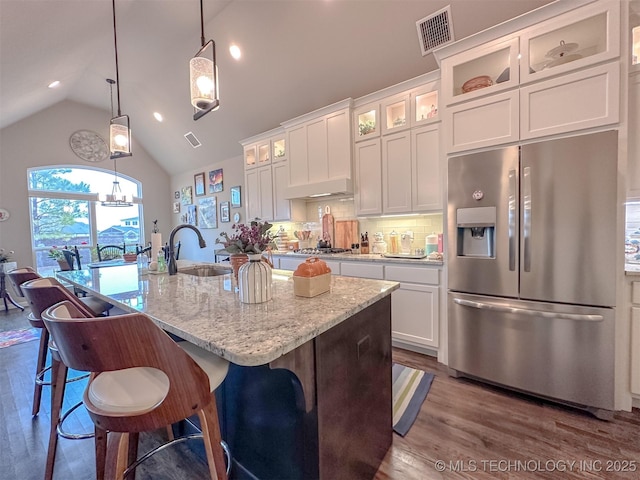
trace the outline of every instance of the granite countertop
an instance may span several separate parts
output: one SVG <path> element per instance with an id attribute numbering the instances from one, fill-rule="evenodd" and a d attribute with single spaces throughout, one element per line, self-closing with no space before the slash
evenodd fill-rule
<path id="1" fill-rule="evenodd" d="M 363 254 L 341 253 L 335 253 L 331 254 L 314 255 L 322 259 L 345 261 L 362 261 L 383 263 L 397 263 L 417 265 L 423 266 L 427 265 L 436 266 L 441 266 L 445 263 L 441 260 L 430 260 L 426 257 L 421 259 L 385 257 L 380 254 Z M 312 254 L 295 253 L 285 252 L 273 252 L 273 256 L 284 257 L 310 257 L 315 256 Z"/>
<path id="2" fill-rule="evenodd" d="M 138 275 L 138 267 L 134 264 L 86 270 L 58 272 L 58 277 L 72 284 L 87 290 L 129 312 L 145 312 L 162 328 L 239 365 L 252 366 L 266 364 L 312 339 L 388 295 L 400 285 L 396 282 L 332 276 L 331 291 L 312 298 L 299 297 L 294 295 L 292 272 L 273 270 L 273 300 L 259 304 L 241 304 L 231 274 L 209 277 L 201 277 L 179 273 L 175 275 L 161 274 Z"/>

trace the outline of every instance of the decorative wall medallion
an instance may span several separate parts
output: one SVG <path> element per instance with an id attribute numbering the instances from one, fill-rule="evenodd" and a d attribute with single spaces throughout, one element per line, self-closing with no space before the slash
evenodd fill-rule
<path id="1" fill-rule="evenodd" d="M 0 208 L 0 222 L 8 220 L 10 216 L 10 214 L 6 209 Z"/>
<path id="2" fill-rule="evenodd" d="M 72 150 L 79 158 L 89 162 L 99 162 L 108 158 L 109 154 L 109 149 L 107 144 L 101 136 L 95 132 L 87 130 L 78 130 L 71 135 L 69 139 L 69 143 Z"/>

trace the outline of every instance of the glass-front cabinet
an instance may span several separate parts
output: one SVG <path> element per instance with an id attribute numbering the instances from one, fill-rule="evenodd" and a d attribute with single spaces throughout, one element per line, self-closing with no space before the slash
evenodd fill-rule
<path id="1" fill-rule="evenodd" d="M 498 92 L 515 86 L 519 84 L 518 65 L 518 50 L 519 46 L 518 37 L 505 40 L 501 39 L 469 50 L 453 57 L 444 59 L 442 63 L 442 92 L 445 103 L 448 105 L 477 98 L 486 95 Z"/>
<path id="2" fill-rule="evenodd" d="M 272 149 L 272 162 L 278 162 L 283 161 L 287 159 L 286 143 L 286 139 L 284 135 L 282 137 L 278 137 L 273 139 L 271 143 Z"/>
<path id="3" fill-rule="evenodd" d="M 356 142 L 367 139 L 376 137 L 380 135 L 379 118 L 379 104 L 375 103 L 371 103 L 354 110 L 354 118 L 355 122 L 354 137 Z"/>
<path id="4" fill-rule="evenodd" d="M 256 166 L 256 145 L 251 145 L 253 146 L 245 147 L 244 150 L 245 168 L 252 168 Z"/>
<path id="5" fill-rule="evenodd" d="M 258 165 L 265 165 L 271 163 L 270 150 L 270 143 L 266 142 L 258 145 Z"/>
<path id="6" fill-rule="evenodd" d="M 521 45 L 520 82 L 524 83 L 563 73 L 617 57 L 620 53 L 619 41 L 620 37 L 620 1 L 609 2 L 605 1 L 588 5 L 576 12 L 568 12 L 524 31 L 521 37 Z"/>
<path id="7" fill-rule="evenodd" d="M 398 96 L 394 96 L 387 99 L 382 103 L 382 133 L 385 134 L 403 130 L 410 127 L 410 119 L 409 94 L 403 94 Z"/>
<path id="8" fill-rule="evenodd" d="M 416 126 L 436 121 L 439 119 L 438 114 L 438 86 L 432 83 L 423 87 L 422 87 L 411 93 L 411 108 L 412 126 Z"/>

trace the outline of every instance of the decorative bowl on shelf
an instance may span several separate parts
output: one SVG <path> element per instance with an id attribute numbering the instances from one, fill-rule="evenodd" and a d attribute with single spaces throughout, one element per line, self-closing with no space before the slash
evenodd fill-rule
<path id="1" fill-rule="evenodd" d="M 493 82 L 490 77 L 486 75 L 481 75 L 483 76 L 478 76 L 470 79 L 465 82 L 462 86 L 462 92 L 466 93 L 477 90 L 483 88 L 488 87 L 493 85 Z"/>

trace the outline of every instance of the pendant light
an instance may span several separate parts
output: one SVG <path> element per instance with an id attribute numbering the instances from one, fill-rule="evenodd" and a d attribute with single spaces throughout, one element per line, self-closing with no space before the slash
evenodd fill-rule
<path id="1" fill-rule="evenodd" d="M 216 61 L 215 46 L 215 42 L 211 40 L 205 44 L 203 12 L 203 0 L 200 0 L 201 34 L 201 48 L 190 61 L 190 79 L 191 103 L 195 109 L 193 119 L 197 120 L 206 114 L 219 108 L 219 94 L 218 71 Z"/>
<path id="2" fill-rule="evenodd" d="M 112 0 L 113 14 L 114 44 L 116 73 L 117 105 L 117 116 L 113 117 L 110 122 L 109 137 L 110 150 L 111 154 L 111 159 L 115 159 L 132 155 L 131 150 L 131 133 L 128 115 L 121 115 L 119 84 L 120 86 L 119 75 L 117 44 L 116 23 L 115 0 Z"/>
<path id="3" fill-rule="evenodd" d="M 117 167 L 116 162 L 119 157 L 112 154 L 111 157 L 114 163 L 114 179 L 111 194 L 99 194 L 98 199 L 101 203 L 102 206 L 109 207 L 124 207 L 133 206 L 133 204 L 131 196 L 123 194 L 120 185 L 117 173 Z M 117 82 L 112 79 L 106 79 L 110 89 L 111 113 L 113 118 L 113 95 L 112 86 Z"/>

